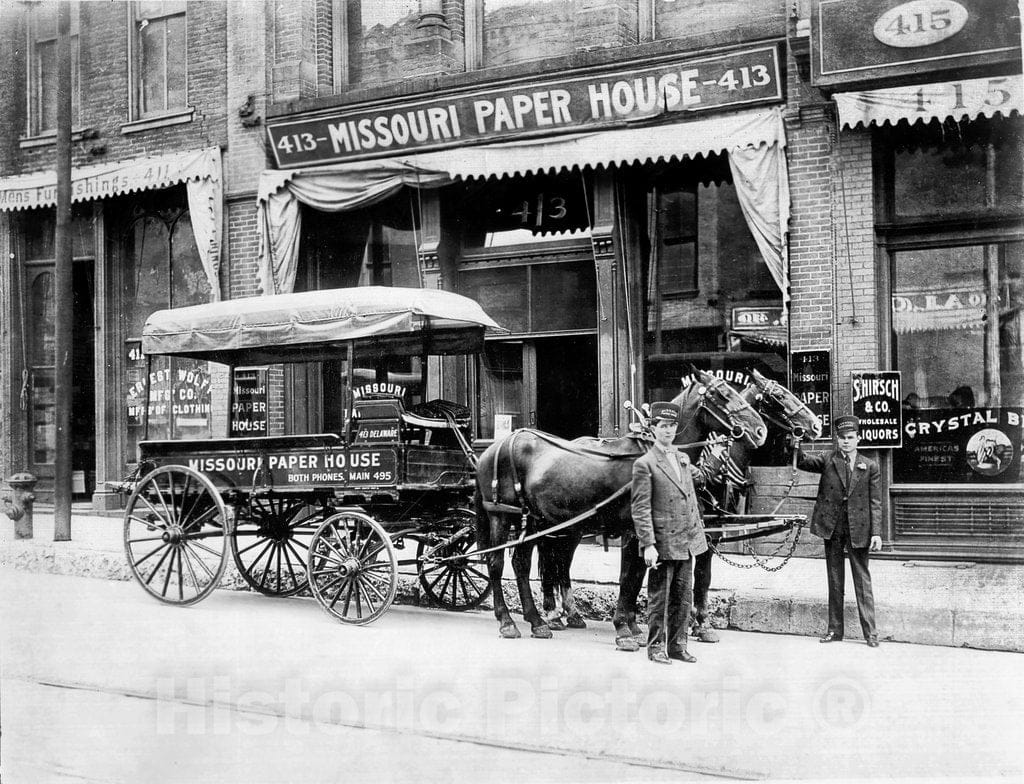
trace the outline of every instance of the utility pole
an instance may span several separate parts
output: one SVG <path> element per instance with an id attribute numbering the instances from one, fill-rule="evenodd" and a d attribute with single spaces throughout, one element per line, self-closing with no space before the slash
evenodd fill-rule
<path id="1" fill-rule="evenodd" d="M 71 540 L 72 471 L 71 409 L 73 402 L 73 296 L 71 210 L 71 136 L 72 92 L 70 14 L 70 3 L 61 1 L 58 6 L 56 148 L 57 203 L 56 207 L 54 296 L 55 300 L 55 421 L 56 432 L 54 478 L 54 541 L 67 541 Z"/>

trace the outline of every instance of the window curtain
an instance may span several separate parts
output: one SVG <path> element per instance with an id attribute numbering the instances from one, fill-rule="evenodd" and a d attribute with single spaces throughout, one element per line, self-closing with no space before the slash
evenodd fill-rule
<path id="1" fill-rule="evenodd" d="M 788 307 L 789 297 L 787 232 L 790 215 L 790 197 L 785 153 L 781 142 L 755 147 L 741 147 L 729 151 L 729 161 L 737 194 L 743 214 L 772 277 L 782 293 L 784 307 Z"/>
<path id="2" fill-rule="evenodd" d="M 260 259 L 259 282 L 263 294 L 291 293 L 294 289 L 301 229 L 300 202 L 322 211 L 337 212 L 370 206 L 392 195 L 404 185 L 419 187 L 438 187 L 452 181 L 447 172 L 425 169 L 406 162 L 385 160 L 346 164 L 340 171 L 273 171 L 265 172 L 261 180 L 257 207 L 260 232 Z"/>

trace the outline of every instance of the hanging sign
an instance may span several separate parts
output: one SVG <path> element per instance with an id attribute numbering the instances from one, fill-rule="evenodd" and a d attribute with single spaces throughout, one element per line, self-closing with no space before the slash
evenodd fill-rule
<path id="1" fill-rule="evenodd" d="M 822 422 L 822 438 L 826 439 L 831 438 L 832 431 L 831 392 L 831 375 L 830 352 L 826 350 L 809 350 L 807 351 L 792 351 L 791 356 L 791 390 Z"/>
<path id="2" fill-rule="evenodd" d="M 732 311 L 732 330 L 762 330 L 774 327 L 785 326 L 784 311 L 782 307 L 734 307 Z"/>
<path id="3" fill-rule="evenodd" d="M 233 370 L 230 436 L 268 436 L 268 406 L 267 385 L 268 371 L 266 367 L 239 368 Z"/>
<path id="4" fill-rule="evenodd" d="M 1020 26 L 1017 0 L 911 0 L 901 3 L 885 0 L 815 0 L 812 12 L 812 53 L 813 83 L 820 86 L 869 81 L 899 76 L 915 76 L 926 72 L 930 74 L 1013 61 L 1020 67 Z"/>
<path id="5" fill-rule="evenodd" d="M 852 405 L 853 413 L 860 421 L 860 446 L 867 448 L 889 448 L 900 447 L 902 443 L 901 376 L 899 371 L 852 373 Z"/>
<path id="6" fill-rule="evenodd" d="M 695 58 L 672 58 L 650 66 L 599 71 L 575 78 L 566 76 L 403 103 L 344 109 L 312 118 L 267 122 L 268 137 L 279 168 L 285 168 L 530 136 L 594 130 L 640 120 L 678 121 L 680 113 L 694 114 L 731 106 L 776 102 L 782 99 L 777 47 L 773 45 Z"/>
<path id="7" fill-rule="evenodd" d="M 908 411 L 905 415 L 903 448 L 894 453 L 894 479 L 899 482 L 1001 483 L 1019 482 L 1021 477 L 1021 434 L 1024 408 L 977 408 L 965 409 L 941 408 Z"/>

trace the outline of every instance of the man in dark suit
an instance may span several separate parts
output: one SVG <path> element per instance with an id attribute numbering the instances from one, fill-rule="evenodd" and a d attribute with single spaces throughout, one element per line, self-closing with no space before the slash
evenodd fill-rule
<path id="1" fill-rule="evenodd" d="M 859 420 L 852 416 L 842 416 L 835 421 L 836 449 L 824 454 L 798 455 L 798 468 L 821 474 L 811 525 L 811 532 L 823 538 L 827 570 L 829 607 L 827 632 L 819 641 L 825 643 L 843 640 L 844 631 L 843 609 L 845 582 L 844 548 L 848 552 L 862 630 L 868 646 L 875 647 L 879 645 L 875 624 L 873 593 L 868 566 L 869 551 L 881 551 L 881 498 L 879 465 L 858 452 L 859 434 Z"/>
<path id="2" fill-rule="evenodd" d="M 692 601 L 692 557 L 706 551 L 708 547 L 694 485 L 702 485 L 710 472 L 691 465 L 687 455 L 676 450 L 672 443 L 677 431 L 680 409 L 676 404 L 659 402 L 651 406 L 651 426 L 655 439 L 654 447 L 634 463 L 632 478 L 632 515 L 640 549 L 648 568 L 648 656 L 653 662 L 670 664 L 672 659 L 692 663 L 697 660 L 687 650 L 687 631 Z"/>

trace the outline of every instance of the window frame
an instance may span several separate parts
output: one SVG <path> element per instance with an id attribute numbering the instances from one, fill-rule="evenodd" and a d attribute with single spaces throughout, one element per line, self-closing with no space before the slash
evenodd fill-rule
<path id="1" fill-rule="evenodd" d="M 130 122 L 145 121 L 182 115 L 191 115 L 193 110 L 189 102 L 188 18 L 187 4 L 182 1 L 180 9 L 145 16 L 141 15 L 142 0 L 132 0 L 127 6 L 128 48 L 129 52 L 128 63 L 129 102 Z M 141 37 L 142 30 L 153 20 L 166 24 L 166 20 L 179 16 L 183 18 L 184 36 L 183 48 L 184 54 L 183 93 L 184 97 L 181 106 L 167 106 L 168 86 L 166 28 L 164 38 L 164 52 L 165 64 L 163 78 L 164 108 L 157 110 L 143 110 L 143 96 L 145 85 L 145 73 L 142 61 L 143 47 Z"/>
<path id="2" fill-rule="evenodd" d="M 42 108 L 43 90 L 41 69 L 43 60 L 38 50 L 42 44 L 53 44 L 55 61 L 58 32 L 58 22 L 56 16 L 57 2 L 29 6 L 26 27 L 26 118 L 25 133 L 27 138 L 55 136 L 57 126 L 42 128 Z M 80 126 L 81 99 L 80 36 L 80 5 L 73 2 L 70 6 L 70 23 L 72 83 L 72 126 Z M 41 34 L 39 30 L 41 13 L 45 7 L 52 7 L 54 16 L 52 33 Z M 56 102 L 56 91 L 52 94 Z"/>

